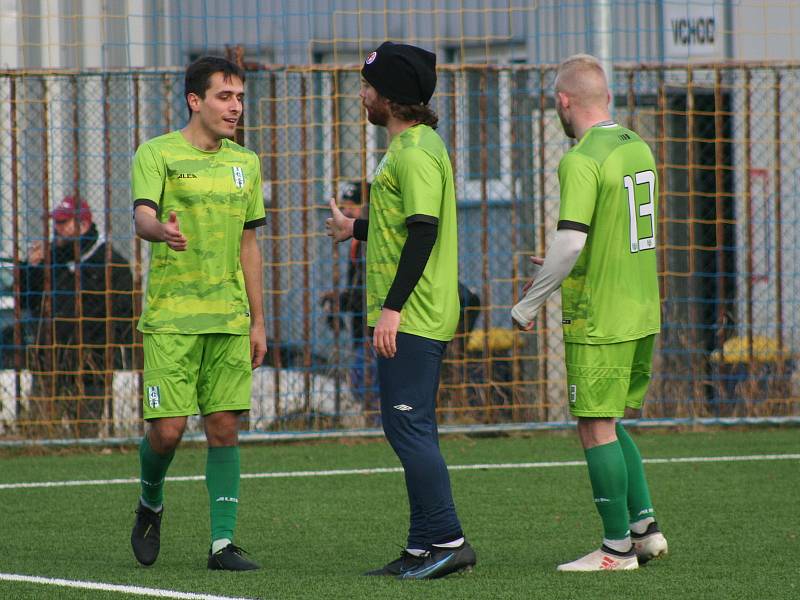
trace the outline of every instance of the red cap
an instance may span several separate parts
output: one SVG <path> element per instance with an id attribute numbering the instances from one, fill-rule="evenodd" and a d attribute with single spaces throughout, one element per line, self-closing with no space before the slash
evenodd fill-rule
<path id="1" fill-rule="evenodd" d="M 77 217 L 82 222 L 92 222 L 92 215 L 91 210 L 87 202 L 76 196 L 66 196 L 53 210 L 51 213 L 52 218 L 57 222 L 61 222 L 71 220 Z"/>

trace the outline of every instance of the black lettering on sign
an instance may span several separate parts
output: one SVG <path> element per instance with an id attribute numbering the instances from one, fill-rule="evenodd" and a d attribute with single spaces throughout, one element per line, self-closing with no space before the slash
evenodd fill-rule
<path id="1" fill-rule="evenodd" d="M 715 42 L 715 21 L 714 17 L 709 17 L 705 18 L 699 17 L 692 19 L 683 18 L 672 20 L 673 41 L 677 45 L 689 46 L 694 45 L 713 45 Z"/>

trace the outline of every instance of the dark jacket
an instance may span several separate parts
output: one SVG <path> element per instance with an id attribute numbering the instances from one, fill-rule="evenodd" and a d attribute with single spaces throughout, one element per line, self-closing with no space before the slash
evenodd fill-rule
<path id="1" fill-rule="evenodd" d="M 365 260 L 363 254 L 363 243 L 353 239 L 349 248 L 347 283 L 346 288 L 340 293 L 340 311 L 351 314 L 352 337 L 354 346 L 358 347 L 362 345 L 365 334 L 364 327 L 365 320 L 364 307 L 364 274 Z"/>
<path id="2" fill-rule="evenodd" d="M 20 269 L 23 304 L 29 311 L 34 322 L 34 338 L 38 344 L 78 347 L 95 354 L 103 353 L 107 344 L 130 346 L 133 342 L 133 279 L 128 261 L 98 235 L 97 227 L 92 223 L 90 230 L 80 239 L 78 244 L 72 243 L 63 246 L 51 245 L 51 259 L 38 265 L 23 264 Z M 114 367 L 121 367 L 121 353 L 115 350 Z M 49 274 L 49 294 L 45 292 L 48 270 Z M 110 249 L 110 259 L 107 264 L 107 253 Z"/>

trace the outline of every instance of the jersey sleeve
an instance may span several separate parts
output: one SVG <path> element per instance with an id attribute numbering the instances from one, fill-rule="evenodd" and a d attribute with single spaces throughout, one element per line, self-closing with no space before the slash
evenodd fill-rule
<path id="1" fill-rule="evenodd" d="M 575 152 L 568 152 L 562 159 L 559 165 L 558 172 L 560 187 L 559 229 L 570 228 L 588 232 L 592 219 L 598 194 L 600 175 L 598 166 L 594 161 Z"/>
<path id="2" fill-rule="evenodd" d="M 253 154 L 253 158 L 254 164 L 253 169 L 252 186 L 250 191 L 244 226 L 245 229 L 254 228 L 265 224 L 266 220 L 263 195 L 261 169 L 261 162 L 257 155 Z"/>
<path id="3" fill-rule="evenodd" d="M 442 172 L 438 163 L 434 157 L 423 149 L 416 147 L 405 148 L 400 154 L 396 166 L 397 179 L 402 198 L 404 214 L 408 223 L 419 221 L 437 224 L 442 210 L 443 186 L 443 179 Z"/>
<path id="4" fill-rule="evenodd" d="M 140 200 L 147 200 L 146 204 L 156 207 L 160 207 L 165 178 L 164 163 L 148 144 L 143 144 L 138 148 L 134 157 L 131 172 L 131 180 L 134 204 Z"/>

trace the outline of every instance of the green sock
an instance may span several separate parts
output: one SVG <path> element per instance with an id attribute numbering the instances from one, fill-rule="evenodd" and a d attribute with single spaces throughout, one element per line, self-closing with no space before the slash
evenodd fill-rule
<path id="1" fill-rule="evenodd" d="M 211 536 L 212 541 L 224 538 L 232 539 L 237 519 L 237 512 L 239 497 L 240 469 L 240 455 L 238 446 L 210 447 L 208 450 L 206 470 L 206 483 L 209 495 L 210 504 Z"/>
<path id="2" fill-rule="evenodd" d="M 615 441 L 585 450 L 585 454 L 596 507 L 602 520 L 604 529 L 604 537 L 610 540 L 618 540 L 625 539 L 629 534 L 629 529 L 627 503 L 627 474 L 624 456 L 619 442 Z"/>
<path id="3" fill-rule="evenodd" d="M 631 523 L 636 522 L 648 517 L 656 517 L 651 499 L 642 461 L 638 448 L 626 430 L 621 424 L 617 422 L 616 427 L 617 436 L 624 456 L 628 475 L 628 489 L 627 504 Z"/>
<path id="4" fill-rule="evenodd" d="M 157 454 L 149 444 L 148 436 L 144 435 L 139 449 L 140 461 L 140 478 L 143 502 L 151 508 L 159 508 L 163 502 L 163 490 L 165 477 L 169 466 L 175 454 L 174 450 L 165 455 Z"/>

